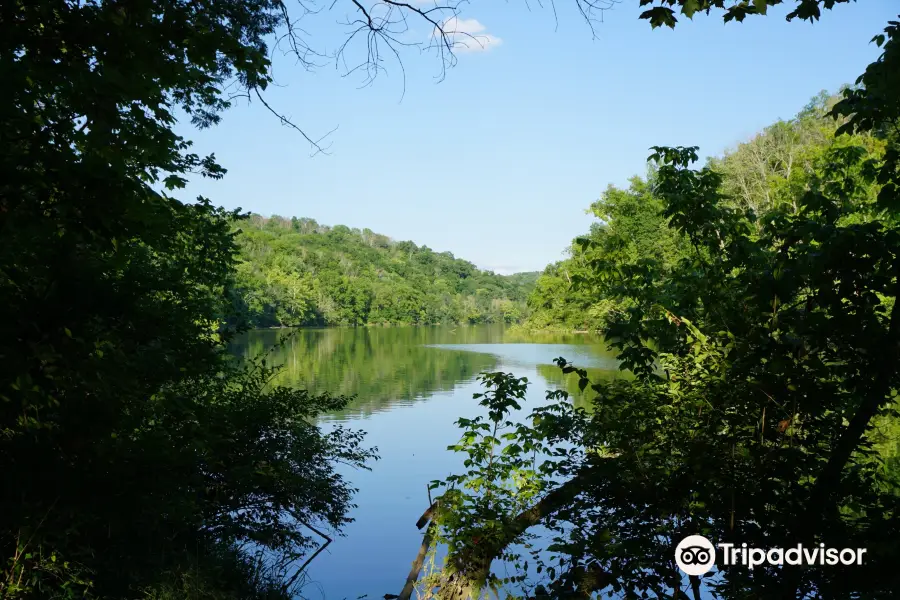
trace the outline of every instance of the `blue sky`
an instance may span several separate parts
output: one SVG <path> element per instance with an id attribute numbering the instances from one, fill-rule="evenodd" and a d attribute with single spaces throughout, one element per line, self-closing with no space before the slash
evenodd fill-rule
<path id="1" fill-rule="evenodd" d="M 587 230 L 592 220 L 584 211 L 609 184 L 623 185 L 631 175 L 643 173 L 651 145 L 698 145 L 702 154 L 718 154 L 776 119 L 792 117 L 821 89 L 833 90 L 854 80 L 879 53 L 869 40 L 900 12 L 895 0 L 869 0 L 828 11 L 816 24 L 784 21 L 787 10 L 770 9 L 769 16 L 725 25 L 719 16 L 695 15 L 693 22 L 683 18 L 675 30 L 652 30 L 647 22 L 638 20 L 638 0 L 625 0 L 603 15 L 603 23 L 595 25 L 596 39 L 576 12 L 573 0 L 557 0 L 558 26 L 549 4 L 474 0 L 462 8 L 457 28 L 487 36 L 485 49 L 458 53 L 458 64 L 438 83 L 439 59 L 413 49 L 401 51 L 406 75 L 405 91 L 397 61 L 386 60 L 387 71 L 366 88 L 360 75 L 344 77 L 332 62 L 308 72 L 288 58 L 274 60 L 277 86 L 269 89 L 265 99 L 315 137 L 337 128 L 327 139 L 330 154 L 310 157 L 310 147 L 296 132 L 282 125 L 257 102 L 232 108 L 218 127 L 200 132 L 180 125 L 199 153 L 213 152 L 229 172 L 220 182 L 194 180 L 185 191 L 191 196 L 203 195 L 228 208 L 240 207 L 260 214 L 310 217 L 326 224 L 364 228 L 456 255 L 501 273 L 541 269 L 549 262 L 561 259 L 572 238 Z M 334 8 L 303 20 L 312 45 L 327 52 L 335 49 L 347 27 L 336 24 L 350 14 L 350 0 L 338 0 Z M 408 39 L 427 39 L 431 28 L 412 21 Z M 347 56 L 362 59 L 363 46 L 349 47 Z"/>

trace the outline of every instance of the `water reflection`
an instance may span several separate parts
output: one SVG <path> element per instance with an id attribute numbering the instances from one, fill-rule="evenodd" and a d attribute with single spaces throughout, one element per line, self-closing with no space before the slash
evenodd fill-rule
<path id="1" fill-rule="evenodd" d="M 620 376 L 613 354 L 606 350 L 601 339 L 585 334 L 531 334 L 510 333 L 501 326 L 480 326 L 476 327 L 434 327 L 352 328 L 259 330 L 248 332 L 233 342 L 232 353 L 243 358 L 257 357 L 267 352 L 269 363 L 282 368 L 274 380 L 276 384 L 357 397 L 342 411 L 329 416 L 327 420 L 345 420 L 363 417 L 398 406 L 408 405 L 438 392 L 451 391 L 460 383 L 471 381 L 482 371 L 541 366 L 541 375 L 557 386 L 577 392 L 577 380 L 565 378 L 553 364 L 554 358 L 562 356 L 581 367 L 588 367 L 594 376 L 605 378 Z"/>
<path id="2" fill-rule="evenodd" d="M 282 367 L 274 380 L 275 384 L 357 397 L 342 412 L 330 415 L 330 419 L 344 420 L 362 417 L 400 405 L 407 405 L 437 392 L 452 390 L 460 382 L 471 380 L 480 372 L 497 368 L 497 359 L 490 355 L 461 351 L 435 351 L 428 345 L 445 341 L 474 344 L 502 339 L 503 329 L 495 327 L 442 328 L 399 328 L 346 328 L 252 331 L 235 341 L 232 352 L 245 358 L 256 357 L 268 351 L 270 364 Z"/>
<path id="3" fill-rule="evenodd" d="M 367 432 L 366 445 L 377 447 L 381 459 L 372 464 L 372 471 L 341 471 L 358 489 L 351 517 L 356 520 L 308 568 L 309 583 L 303 594 L 311 599 L 374 598 L 399 591 L 422 537 L 414 524 L 427 505 L 426 483 L 462 470 L 462 457 L 446 449 L 458 441 L 460 432 L 454 422 L 461 416 L 471 417 L 483 410 L 471 396 L 481 390 L 474 377 L 484 370 L 502 370 L 530 379 L 524 411 L 543 403 L 546 389 L 564 388 L 581 403 L 586 395 L 579 392 L 576 376 L 564 376 L 552 360 L 560 356 L 587 369 L 592 380 L 625 376 L 601 339 L 585 334 L 522 334 L 494 326 L 470 327 L 388 328 L 269 330 L 251 332 L 235 342 L 232 350 L 237 356 L 254 357 L 271 350 L 270 362 L 283 367 L 274 383 L 358 397 L 343 411 L 323 418 L 325 428 L 336 421 Z"/>

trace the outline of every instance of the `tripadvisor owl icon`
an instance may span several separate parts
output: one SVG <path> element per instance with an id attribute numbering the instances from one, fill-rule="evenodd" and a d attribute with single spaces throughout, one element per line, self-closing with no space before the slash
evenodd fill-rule
<path id="1" fill-rule="evenodd" d="M 697 535 L 692 535 L 683 539 L 677 546 L 675 550 L 675 559 L 678 566 L 686 575 L 698 576 L 706 573 L 713 568 L 715 560 L 715 549 L 713 545 L 707 538 Z"/>

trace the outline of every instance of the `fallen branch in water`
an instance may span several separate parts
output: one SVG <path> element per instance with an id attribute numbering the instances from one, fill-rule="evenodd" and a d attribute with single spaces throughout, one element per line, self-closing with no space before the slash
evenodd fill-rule
<path id="1" fill-rule="evenodd" d="M 410 600 L 413 591 L 424 563 L 425 558 L 433 540 L 436 526 L 433 522 L 433 518 L 437 511 L 439 506 L 440 498 L 433 501 L 416 523 L 417 529 L 421 529 L 428 524 L 423 540 L 416 557 L 412 565 L 404 586 L 398 597 L 398 600 Z M 429 491 L 429 501 L 430 499 L 430 489 Z"/>
<path id="2" fill-rule="evenodd" d="M 468 569 L 460 569 L 456 574 L 457 579 L 466 571 L 470 570 L 475 573 L 487 573 L 493 560 L 498 556 L 523 533 L 572 502 L 584 488 L 589 479 L 599 475 L 599 470 L 591 465 L 586 465 L 579 470 L 574 477 L 548 493 L 534 505 L 518 514 L 505 530 L 502 539 L 492 545 L 488 553 L 476 561 L 481 564 L 467 565 Z M 435 524 L 433 518 L 439 506 L 439 497 L 425 512 L 416 523 L 418 529 L 429 526 L 398 600 L 409 600 L 419 576 L 427 551 L 433 540 Z M 468 587 L 465 582 L 455 581 L 453 586 L 463 590 Z M 598 578 L 602 575 L 595 569 L 593 575 Z M 457 593 L 451 590 L 451 596 Z"/>
<path id="3" fill-rule="evenodd" d="M 435 523 L 430 523 L 424 535 L 423 540 L 409 573 L 405 584 L 397 599 L 402 600 L 410 600 L 420 573 L 423 567 L 424 561 L 428 551 L 432 544 L 436 527 Z"/>

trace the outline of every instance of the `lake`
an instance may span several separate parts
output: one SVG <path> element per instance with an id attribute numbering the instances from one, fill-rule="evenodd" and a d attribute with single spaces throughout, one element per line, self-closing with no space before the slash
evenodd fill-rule
<path id="1" fill-rule="evenodd" d="M 270 330 L 253 331 L 236 340 L 233 352 L 248 358 L 270 351 L 270 362 L 283 367 L 274 383 L 357 397 L 343 411 L 321 416 L 320 425 L 326 429 L 336 423 L 367 432 L 367 445 L 377 447 L 380 458 L 369 471 L 342 471 L 357 489 L 352 523 L 344 529 L 345 537 L 338 538 L 309 565 L 303 594 L 306 598 L 353 599 L 366 595 L 371 599 L 400 592 L 422 538 L 414 523 L 428 506 L 427 482 L 461 471 L 462 457 L 445 449 L 459 440 L 458 418 L 476 416 L 481 411 L 472 395 L 482 390 L 475 378 L 482 371 L 504 371 L 528 378 L 530 382 L 525 411 L 544 402 L 545 390 L 562 388 L 577 396 L 576 376 L 564 376 L 552 360 L 561 356 L 579 367 L 587 368 L 592 379 L 623 377 L 614 356 L 599 337 L 586 334 L 531 334 L 511 331 L 501 326 L 401 327 Z"/>

